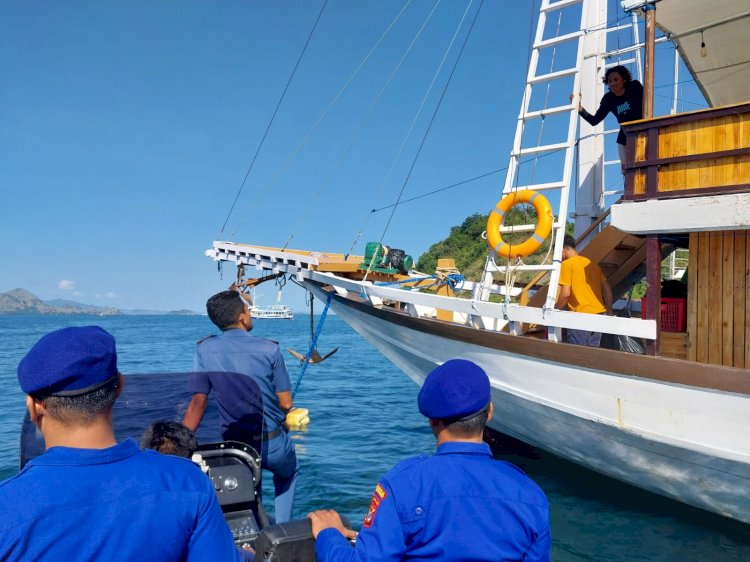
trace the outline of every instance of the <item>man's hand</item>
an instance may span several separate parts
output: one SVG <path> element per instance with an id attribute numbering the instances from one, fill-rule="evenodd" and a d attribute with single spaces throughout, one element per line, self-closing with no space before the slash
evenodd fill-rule
<path id="1" fill-rule="evenodd" d="M 335 510 L 318 510 L 307 514 L 311 522 L 313 536 L 317 539 L 318 534 L 324 529 L 333 528 L 338 530 L 345 538 L 350 539 L 354 538 L 358 535 L 355 531 L 345 528 L 339 515 Z"/>

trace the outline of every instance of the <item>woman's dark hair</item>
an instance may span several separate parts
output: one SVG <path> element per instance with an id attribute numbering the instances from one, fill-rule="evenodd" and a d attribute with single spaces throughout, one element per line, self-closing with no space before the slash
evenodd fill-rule
<path id="1" fill-rule="evenodd" d="M 160 421 L 152 424 L 146 429 L 141 439 L 141 447 L 144 449 L 152 449 L 164 454 L 190 458 L 198 446 L 197 439 L 194 433 L 187 427 L 177 422 L 167 421 Z"/>
<path id="2" fill-rule="evenodd" d="M 615 73 L 619 74 L 623 80 L 625 84 L 632 81 L 632 76 L 630 72 L 626 67 L 621 65 L 616 66 L 612 67 L 607 70 L 603 79 L 603 83 L 607 85 L 610 74 Z"/>

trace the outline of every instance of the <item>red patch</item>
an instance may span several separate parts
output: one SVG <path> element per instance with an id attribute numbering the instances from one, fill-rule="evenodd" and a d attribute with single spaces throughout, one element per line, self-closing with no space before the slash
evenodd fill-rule
<path id="1" fill-rule="evenodd" d="M 387 496 L 387 492 L 378 484 L 373 495 L 367 514 L 362 525 L 366 528 L 370 528 L 372 526 L 378 508 L 381 504 L 383 499 Z"/>

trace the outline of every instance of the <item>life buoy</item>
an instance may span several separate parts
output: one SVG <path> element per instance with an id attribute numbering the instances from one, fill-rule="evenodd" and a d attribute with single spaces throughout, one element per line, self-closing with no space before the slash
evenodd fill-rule
<path id="1" fill-rule="evenodd" d="M 500 201 L 492 211 L 488 219 L 486 228 L 488 244 L 495 253 L 506 258 L 526 257 L 538 250 L 552 230 L 553 222 L 553 215 L 551 207 L 546 198 L 539 193 L 531 190 L 522 190 L 507 195 Z M 500 231 L 505 214 L 513 207 L 523 203 L 528 203 L 534 206 L 537 216 L 537 224 L 534 233 L 521 244 L 509 244 L 503 241 Z"/>

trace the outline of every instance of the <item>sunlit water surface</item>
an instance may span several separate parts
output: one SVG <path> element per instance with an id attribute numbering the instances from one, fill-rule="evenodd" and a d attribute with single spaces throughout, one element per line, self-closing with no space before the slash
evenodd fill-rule
<path id="1" fill-rule="evenodd" d="M 358 527 L 365 513 L 377 479 L 401 458 L 434 450 L 434 440 L 424 419 L 416 411 L 417 386 L 337 317 L 328 316 L 317 347 L 322 354 L 338 346 L 340 350 L 325 363 L 308 368 L 294 403 L 310 409 L 311 423 L 305 431 L 293 431 L 301 466 L 295 513 L 301 517 L 314 508 L 335 507 Z M 545 453 L 508 455 L 544 488 L 550 501 L 553 539 L 553 560 L 632 561 L 705 561 L 750 560 L 750 527 L 650 494 L 599 475 Z M 87 317 L 83 316 L 0 316 L 0 452 L 0 478 L 8 477 L 18 471 L 18 436 L 25 404 L 14 373 L 19 360 L 41 335 L 64 326 L 98 324 L 112 333 L 117 339 L 120 370 L 125 373 L 179 371 L 190 371 L 196 340 L 216 331 L 206 317 L 150 316 Z M 293 320 L 256 320 L 253 334 L 279 341 L 283 349 L 290 347 L 304 353 L 309 345 L 309 318 L 300 314 Z M 294 384 L 299 373 L 299 364 L 289 355 L 286 360 Z M 271 490 L 265 487 L 265 498 L 273 497 Z"/>

